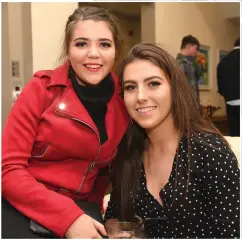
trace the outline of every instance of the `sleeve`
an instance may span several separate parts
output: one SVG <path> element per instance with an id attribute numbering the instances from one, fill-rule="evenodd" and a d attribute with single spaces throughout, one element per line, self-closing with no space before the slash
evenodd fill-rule
<path id="1" fill-rule="evenodd" d="M 117 213 L 118 208 L 117 205 L 117 204 L 112 193 L 112 191 L 110 195 L 110 200 L 109 200 L 107 209 L 106 211 L 104 220 L 105 222 L 112 218 L 119 219 L 119 217 Z"/>
<path id="2" fill-rule="evenodd" d="M 221 80 L 221 75 L 220 70 L 221 72 L 221 68 L 220 64 L 218 64 L 217 69 L 217 84 L 219 93 L 223 96 L 224 94 L 223 87 L 222 78 Z"/>
<path id="3" fill-rule="evenodd" d="M 221 151 L 211 148 L 206 156 L 210 156 L 212 160 L 207 162 L 203 179 L 203 185 L 207 203 L 208 203 L 208 212 L 211 218 L 214 223 L 211 227 L 216 237 L 227 238 L 240 238 L 240 227 L 239 223 L 240 219 L 240 172 L 238 167 L 238 163 L 236 158 L 232 151 L 225 143 L 221 141 L 219 148 Z"/>
<path id="4" fill-rule="evenodd" d="M 188 80 L 191 79 L 189 68 L 189 66 L 187 62 L 183 60 L 178 60 L 178 63 L 181 70 L 183 71 L 186 76 Z"/>
<path id="5" fill-rule="evenodd" d="M 38 130 L 38 125 L 41 120 L 41 116 L 43 111 L 46 97 L 46 91 L 40 79 L 34 77 L 25 87 L 10 111 L 3 133 L 2 140 L 2 194 L 7 201 L 23 214 L 39 223 L 59 236 L 63 237 L 69 227 L 83 212 L 75 203 L 72 199 L 47 189 L 44 185 L 38 182 L 28 171 L 28 159 L 30 158 L 32 149 Z"/>

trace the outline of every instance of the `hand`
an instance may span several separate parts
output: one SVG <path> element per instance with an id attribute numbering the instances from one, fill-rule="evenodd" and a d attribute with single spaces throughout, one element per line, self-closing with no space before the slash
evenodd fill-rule
<path id="1" fill-rule="evenodd" d="M 83 214 L 75 220 L 71 226 L 68 229 L 65 235 L 66 238 L 77 238 L 75 239 L 81 238 L 90 239 L 94 238 L 98 239 L 102 239 L 102 238 L 98 232 L 98 231 L 102 234 L 106 236 L 107 236 L 107 234 L 103 225 L 94 219 L 89 216 L 85 214 Z"/>

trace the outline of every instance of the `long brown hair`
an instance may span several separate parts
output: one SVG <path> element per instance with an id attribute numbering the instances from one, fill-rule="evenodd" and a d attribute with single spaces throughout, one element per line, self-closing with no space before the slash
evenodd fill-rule
<path id="1" fill-rule="evenodd" d="M 209 119 L 206 118 L 202 111 L 202 109 L 193 91 L 184 74 L 180 69 L 175 59 L 167 52 L 156 44 L 148 43 L 138 43 L 129 52 L 127 56 L 121 64 L 119 75 L 120 84 L 123 92 L 123 76 L 126 66 L 136 60 L 147 60 L 149 61 L 163 70 L 168 80 L 171 87 L 171 95 L 172 97 L 171 110 L 174 120 L 175 127 L 177 128 L 181 136 L 186 136 L 188 146 L 190 146 L 190 142 L 191 134 L 195 134 L 203 132 L 214 133 L 221 136 L 223 138 L 219 132 Z M 147 135 L 144 129 L 140 127 L 137 123 L 133 121 L 121 143 L 119 153 L 112 165 L 112 169 L 111 174 L 113 186 L 113 195 L 118 204 L 119 214 L 122 220 L 132 220 L 134 216 L 133 202 L 138 192 L 139 183 L 142 165 L 142 158 L 145 148 L 145 142 L 147 138 Z M 187 178 L 189 183 L 190 168 L 188 165 L 188 174 Z M 191 159 L 191 150 L 188 148 L 189 159 Z"/>

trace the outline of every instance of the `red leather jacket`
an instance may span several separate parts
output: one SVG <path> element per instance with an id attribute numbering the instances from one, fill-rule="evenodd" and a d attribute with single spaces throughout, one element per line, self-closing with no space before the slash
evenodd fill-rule
<path id="1" fill-rule="evenodd" d="M 2 146 L 2 192 L 4 197 L 17 209 L 25 215 L 38 222 L 60 236 L 64 236 L 68 228 L 83 212 L 74 202 L 73 199 L 84 199 L 101 203 L 110 180 L 101 170 L 110 164 L 116 153 L 118 145 L 126 131 L 129 119 L 124 105 L 119 95 L 119 88 L 117 78 L 113 75 L 115 86 L 115 92 L 107 105 L 106 126 L 108 139 L 101 147 L 98 130 L 93 121 L 76 95 L 68 76 L 69 64 L 65 64 L 52 71 L 38 71 L 25 87 L 12 108 L 3 131 Z"/>

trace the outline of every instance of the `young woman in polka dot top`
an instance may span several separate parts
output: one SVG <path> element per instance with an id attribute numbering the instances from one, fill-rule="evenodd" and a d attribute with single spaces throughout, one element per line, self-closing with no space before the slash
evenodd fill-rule
<path id="1" fill-rule="evenodd" d="M 124 101 L 132 120 L 132 123 L 120 146 L 119 154 L 114 162 L 111 170 L 113 189 L 105 218 L 107 225 L 115 219 L 133 221 L 138 217 L 145 220 L 144 231 L 147 238 L 240 238 L 239 227 L 239 170 L 237 160 L 226 141 L 216 128 L 203 114 L 186 78 L 180 70 L 172 56 L 155 44 L 141 43 L 135 45 L 121 65 L 120 78 Z M 152 221 L 147 218 L 161 218 Z"/>

